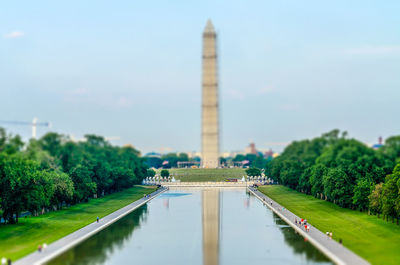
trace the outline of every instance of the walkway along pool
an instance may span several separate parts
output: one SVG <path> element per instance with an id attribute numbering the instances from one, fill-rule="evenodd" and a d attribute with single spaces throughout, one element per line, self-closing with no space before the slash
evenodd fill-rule
<path id="1" fill-rule="evenodd" d="M 244 188 L 188 188 L 172 188 L 145 205 L 54 259 L 46 264 L 53 265 L 59 264 L 90 265 L 108 264 L 112 265 L 131 264 L 145 265 L 150 264 L 172 264 L 176 265 L 185 264 L 223 265 L 238 264 L 333 264 L 323 254 L 299 235 L 295 231 Z"/>

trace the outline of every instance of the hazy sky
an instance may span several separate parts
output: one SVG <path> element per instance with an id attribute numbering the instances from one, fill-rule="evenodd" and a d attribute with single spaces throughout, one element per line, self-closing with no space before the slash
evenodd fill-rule
<path id="1" fill-rule="evenodd" d="M 283 149 L 273 144 L 316 136 L 335 128 L 348 131 L 350 136 L 368 143 L 376 142 L 377 136 L 400 135 L 400 1 L 337 0 L 333 1 L 231 1 L 87 1 L 3 1 L 0 7 L 0 120 L 30 121 L 34 117 L 53 123 L 51 130 L 80 137 L 87 133 L 121 137 L 115 144 L 131 143 L 143 152 L 164 150 L 191 151 L 200 150 L 201 58 L 201 34 L 208 18 L 212 19 L 218 33 L 222 150 L 241 150 L 253 140 L 259 148 Z M 25 137 L 30 137 L 30 127 L 0 125 Z M 39 137 L 49 129 L 38 129 Z"/>

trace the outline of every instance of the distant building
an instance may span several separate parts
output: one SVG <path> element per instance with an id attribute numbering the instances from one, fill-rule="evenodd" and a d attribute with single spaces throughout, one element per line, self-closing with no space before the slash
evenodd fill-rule
<path id="1" fill-rule="evenodd" d="M 269 159 L 267 158 L 272 158 L 274 154 L 274 153 L 271 149 L 265 152 L 264 153 L 264 158 Z"/>
<path id="2" fill-rule="evenodd" d="M 373 145 L 372 144 L 372 148 L 376 150 L 382 147 L 383 145 L 383 138 L 380 136 L 378 139 L 378 143 Z"/>
<path id="3" fill-rule="evenodd" d="M 244 153 L 245 154 L 256 154 L 258 153 L 254 142 L 253 142 L 251 143 L 250 143 L 248 147 L 245 148 Z"/>
<path id="4" fill-rule="evenodd" d="M 150 152 L 146 154 L 145 153 L 145 157 L 154 157 L 161 158 L 161 154 L 159 153 L 154 152 Z"/>

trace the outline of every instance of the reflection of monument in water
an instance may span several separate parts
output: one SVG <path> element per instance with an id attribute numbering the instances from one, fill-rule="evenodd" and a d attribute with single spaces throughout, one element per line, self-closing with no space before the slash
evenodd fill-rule
<path id="1" fill-rule="evenodd" d="M 203 265 L 219 265 L 219 248 L 220 226 L 220 200 L 219 198 L 220 194 L 219 189 L 204 189 L 202 192 L 202 209 L 203 241 Z"/>

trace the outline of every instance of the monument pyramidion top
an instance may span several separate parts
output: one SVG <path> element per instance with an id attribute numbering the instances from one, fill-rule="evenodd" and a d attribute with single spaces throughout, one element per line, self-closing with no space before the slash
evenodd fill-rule
<path id="1" fill-rule="evenodd" d="M 204 33 L 215 33 L 215 30 L 211 20 L 209 18 L 206 25 L 206 26 L 204 30 Z"/>

